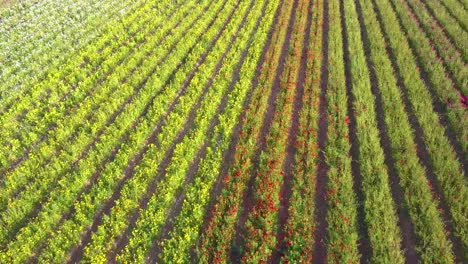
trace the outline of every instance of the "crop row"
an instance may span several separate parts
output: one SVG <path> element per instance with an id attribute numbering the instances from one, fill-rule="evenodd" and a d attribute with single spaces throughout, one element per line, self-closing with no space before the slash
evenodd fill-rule
<path id="1" fill-rule="evenodd" d="M 84 96 L 84 101 L 78 102 L 73 100 L 73 97 L 64 101 L 59 110 L 55 109 L 49 109 L 50 113 L 43 116 L 39 114 L 36 116 L 32 115 L 31 125 L 43 123 L 47 125 L 45 128 L 39 125 L 36 129 L 40 131 L 44 129 L 52 130 L 40 138 L 41 134 L 33 136 L 36 140 L 28 143 L 37 145 L 33 151 L 42 150 L 39 148 L 52 139 L 65 139 L 72 135 L 76 135 L 84 131 L 66 131 L 66 133 L 59 134 L 57 130 L 64 130 L 63 125 L 74 127 L 78 125 L 83 129 L 91 129 L 92 133 L 96 133 L 102 128 L 96 124 L 84 123 L 73 118 L 72 114 L 79 115 L 86 118 L 87 120 L 92 121 L 95 114 L 89 109 L 83 108 L 83 106 L 89 106 L 96 111 L 102 105 L 102 101 L 107 98 L 108 93 L 116 89 L 116 83 L 120 80 L 124 83 L 130 82 L 134 79 L 129 78 L 129 74 L 123 73 L 124 69 L 133 72 L 143 63 L 142 57 L 145 55 L 157 54 L 159 52 L 161 56 L 170 52 L 163 49 L 157 50 L 153 50 L 154 45 L 165 43 L 172 43 L 167 38 L 173 34 L 170 30 L 168 33 L 167 28 L 162 28 L 162 31 L 156 35 L 149 35 L 145 42 L 140 47 L 142 52 L 128 54 L 129 48 L 124 48 L 113 56 L 121 58 L 120 62 L 113 58 L 110 63 L 121 63 L 110 76 L 106 75 L 106 71 L 102 72 L 97 72 L 95 76 L 85 83 L 76 91 L 77 95 Z M 47 163 L 57 149 L 51 148 L 49 153 L 42 153 L 44 163 Z M 96 98 L 89 96 L 85 96 L 86 89 L 92 89 L 92 93 Z M 127 67 L 123 63 L 124 59 L 132 61 Z M 16 169 L 24 165 L 16 162 Z M 141 80 L 145 73 L 140 70 Z M 22 120 L 22 123 L 28 123 L 27 120 Z M 104 78 L 101 82 L 98 78 Z M 67 110 L 62 109 L 69 106 Z M 23 140 L 27 141 L 24 135 Z M 24 134 L 28 132 L 26 128 Z M 140 22 L 145 22 L 145 19 Z M 60 116 L 61 114 L 66 116 Z M 140 11 L 145 12 L 145 10 Z"/>
<path id="2" fill-rule="evenodd" d="M 60 69 L 50 74 L 50 77 L 30 88 L 31 96 L 23 96 L 21 100 L 7 112 L 2 115 L 5 124 L 2 128 L 2 133 L 13 139 L 9 142 L 2 142 L 5 151 L 1 153 L 8 156 L 2 158 L 2 168 L 5 169 L 17 164 L 26 157 L 28 152 L 34 146 L 45 140 L 44 129 L 53 129 L 54 127 L 42 125 L 42 123 L 51 124 L 65 111 L 69 114 L 79 106 L 80 98 L 90 94 L 84 87 L 96 87 L 99 80 L 97 77 L 104 78 L 108 75 L 111 68 L 105 66 L 111 66 L 115 59 L 109 61 L 109 58 L 118 58 L 125 55 L 129 48 L 123 49 L 119 53 L 117 48 L 121 41 L 109 41 L 115 37 L 113 32 L 118 33 L 122 30 L 118 36 L 127 36 L 125 29 L 119 27 L 115 27 L 114 31 L 109 33 L 95 46 L 89 46 L 86 50 Z M 90 78 L 83 82 L 84 74 L 89 67 L 83 63 L 90 54 L 100 54 L 100 57 L 95 55 L 90 57 L 89 62 L 95 69 L 101 65 L 106 69 L 96 72 L 94 78 Z M 35 90 L 38 94 L 45 94 L 48 89 L 50 95 L 46 99 L 48 103 L 34 102 L 39 99 L 33 95 Z M 40 108 L 32 109 L 32 101 L 36 104 L 40 104 Z M 80 80 L 66 79 L 73 76 L 81 76 Z M 62 103 L 62 107 L 56 110 L 57 102 L 67 101 Z M 142 25 L 137 20 L 133 20 L 136 25 Z M 147 4 L 146 8 L 143 8 L 139 11 L 143 11 L 151 6 Z M 51 93 L 52 86 L 57 90 Z M 132 31 L 127 29 L 130 35 Z M 62 95 L 67 92 L 68 96 Z M 107 44 L 107 49 L 103 49 Z M 108 58 L 105 62 L 103 58 Z M 115 52 L 113 56 L 109 55 Z M 28 116 L 28 111 L 31 112 Z M 34 124 L 38 126 L 31 126 Z"/>
<path id="3" fill-rule="evenodd" d="M 221 27 L 217 27 L 218 31 L 216 42 L 212 48 L 214 52 L 208 54 L 205 61 L 200 70 L 187 85 L 187 91 L 178 101 L 173 110 L 169 112 L 161 132 L 158 136 L 156 145 L 153 149 L 160 154 L 146 155 L 141 164 L 159 164 L 150 171 L 146 170 L 141 171 L 139 166 L 135 172 L 139 175 L 137 179 L 133 178 L 129 181 L 129 185 L 124 187 L 119 201 L 123 203 L 132 203 L 134 207 L 120 208 L 119 203 L 112 209 L 111 213 L 114 217 L 108 221 L 104 220 L 93 237 L 93 241 L 86 250 L 92 256 L 99 252 L 92 248 L 98 243 L 101 243 L 125 230 L 128 237 L 143 213 L 151 204 L 153 193 L 163 186 L 169 185 L 163 176 L 169 172 L 170 167 L 164 167 L 169 159 L 180 160 L 186 158 L 190 161 L 192 157 L 186 152 L 187 156 L 178 156 L 178 150 L 189 135 L 189 130 L 192 125 L 198 127 L 193 112 L 205 110 L 205 114 L 208 109 L 199 109 L 210 94 L 213 82 L 211 76 L 215 75 L 217 71 L 231 50 L 230 46 L 222 48 L 222 43 L 227 43 L 227 39 L 231 39 L 233 44 L 237 42 L 238 32 L 242 26 L 241 19 L 250 13 L 244 13 L 247 3 L 242 6 L 235 5 L 228 18 Z M 171 176 L 165 176 L 175 180 L 170 182 L 174 188 L 166 189 L 167 193 L 161 192 L 160 195 L 170 200 L 165 204 L 161 202 L 162 211 L 168 210 L 167 206 L 171 205 L 170 199 L 174 199 L 178 188 L 176 178 Z M 133 259 L 143 260 L 147 254 L 143 253 L 136 255 L 131 255 Z M 161 226 L 164 222 L 164 218 L 157 222 L 158 216 L 153 219 L 155 226 Z M 152 240 L 144 240 L 146 251 Z M 154 229 L 150 229 L 156 232 L 152 234 L 147 232 L 146 236 L 155 236 L 159 234 Z M 133 245 L 138 244 L 131 238 L 129 242 Z M 141 185 L 140 189 L 132 188 L 136 184 Z M 238 17 L 232 15 L 234 11 L 238 13 Z M 196 98 L 196 100 L 186 100 L 189 98 Z M 141 193 L 135 196 L 137 190 Z M 184 173 L 178 173 L 179 177 Z M 132 221 L 126 221 L 129 217 Z M 179 168 L 183 170 L 182 164 Z M 164 136 L 164 140 L 159 139 Z M 120 230 L 115 228 L 120 226 Z"/>
<path id="4" fill-rule="evenodd" d="M 468 22 L 465 18 L 465 10 L 466 10 L 468 6 L 466 4 L 468 4 L 468 3 L 465 3 L 465 5 L 460 1 L 456 0 L 445 0 L 440 3 L 440 4 L 444 6 L 446 12 L 447 12 L 455 19 L 456 19 L 457 24 L 458 22 L 462 28 L 466 31 L 468 30 Z M 438 9 L 437 10 L 445 13 L 444 10 Z M 432 3 L 435 1 L 429 1 Z M 434 4 L 438 4 L 439 3 L 434 3 Z"/>
<path id="5" fill-rule="evenodd" d="M 215 5 L 210 5 L 208 12 L 215 17 L 207 16 L 194 30 L 205 32 L 206 28 L 206 23 L 210 22 L 209 29 L 199 39 L 195 39 L 187 45 L 197 45 L 188 59 L 188 64 L 183 66 L 183 71 L 178 71 L 174 77 L 174 81 L 165 84 L 165 90 L 162 97 L 158 100 L 154 99 L 149 113 L 141 116 L 136 131 L 140 135 L 139 142 L 129 142 L 122 149 L 127 153 L 117 153 L 116 159 L 122 159 L 127 160 L 120 167 L 107 166 L 101 177 L 114 181 L 110 189 L 104 181 L 99 181 L 91 190 L 87 197 L 97 197 L 101 199 L 94 199 L 92 205 L 88 205 L 86 196 L 79 200 L 76 209 L 76 214 L 65 221 L 62 228 L 72 230 L 85 228 L 82 234 L 76 233 L 74 240 L 80 237 L 81 244 L 75 245 L 72 251 L 72 258 L 83 254 L 85 246 L 92 245 L 97 242 L 105 243 L 102 250 L 112 246 L 112 238 L 117 237 L 114 232 L 125 227 L 126 219 L 115 219 L 116 213 L 111 214 L 111 209 L 116 205 L 118 213 L 121 209 L 125 215 L 138 198 L 145 186 L 145 176 L 148 182 L 154 175 L 150 173 L 141 175 L 137 178 L 133 177 L 137 171 L 136 165 L 140 163 L 142 158 L 154 159 L 150 150 L 156 146 L 158 153 L 157 157 L 162 157 L 172 140 L 169 136 L 166 141 L 159 141 L 157 135 L 167 134 L 167 130 L 177 132 L 173 127 L 180 127 L 180 123 L 184 121 L 178 113 L 167 116 L 169 105 L 176 105 L 191 95 L 184 92 L 189 90 L 186 83 L 191 69 L 201 70 L 207 66 L 203 59 L 211 49 L 206 50 L 206 43 L 210 47 L 209 40 L 216 41 L 219 28 L 226 14 L 232 7 L 226 7 L 226 2 Z M 99 262 L 102 258 L 103 251 L 97 251 L 93 254 L 88 256 Z M 103 241 L 99 238 L 102 232 L 108 232 L 110 238 Z M 59 235 L 51 241 L 55 244 L 56 239 L 66 241 L 67 237 Z M 112 179 L 113 174 L 121 175 L 120 179 Z M 159 164 L 158 159 L 152 160 L 152 164 Z M 174 124 L 171 130 L 167 128 L 166 124 L 170 126 Z M 103 193 L 107 193 L 106 197 L 99 197 Z M 201 16 L 200 9 L 196 14 Z M 89 217 L 85 219 L 81 217 L 85 215 Z M 116 226 L 113 221 L 119 221 Z M 198 92 L 194 88 L 193 93 Z M 95 213 L 88 215 L 90 211 Z M 102 224 L 104 228 L 98 228 Z M 165 125 L 161 130 L 162 123 Z M 200 69 L 196 65 L 201 65 Z M 149 90 L 153 86 L 149 85 Z M 174 89 L 179 86 L 179 89 Z"/>
<path id="6" fill-rule="evenodd" d="M 202 223 L 204 214 L 209 197 L 208 193 L 219 176 L 219 171 L 222 166 L 223 155 L 228 151 L 228 146 L 232 137 L 232 132 L 236 124 L 232 120 L 238 119 L 245 103 L 246 97 L 252 93 L 250 86 L 252 80 L 255 75 L 255 69 L 259 62 L 261 53 L 268 34 L 275 11 L 278 9 L 278 3 L 272 4 L 265 2 L 264 6 L 260 15 L 256 22 L 255 31 L 251 33 L 248 45 L 248 49 L 244 51 L 241 57 L 241 62 L 236 66 L 238 73 L 234 73 L 230 84 L 232 91 L 228 96 L 223 97 L 222 102 L 226 102 L 225 110 L 223 115 L 219 117 L 219 124 L 213 129 L 213 133 L 205 142 L 207 152 L 205 157 L 201 160 L 196 173 L 194 182 L 187 186 L 185 191 L 186 195 L 179 216 L 175 219 L 174 228 L 170 238 L 162 242 L 164 246 L 161 259 L 165 261 L 173 260 L 186 261 L 190 259 L 190 250 L 196 242 L 197 236 Z M 242 76 L 240 79 L 234 76 Z"/>
<path id="7" fill-rule="evenodd" d="M 343 31 L 343 39 L 347 39 L 348 43 L 345 54 L 345 61 L 347 69 L 346 76 L 350 79 L 346 86 L 352 91 L 348 95 L 352 101 L 355 118 L 357 139 L 359 146 L 358 160 L 362 183 L 363 199 L 367 231 L 372 250 L 372 261 L 403 263 L 403 253 L 400 249 L 401 239 L 401 233 L 397 224 L 398 220 L 396 215 L 395 204 L 392 198 L 388 177 L 388 169 L 385 163 L 384 153 L 380 143 L 375 110 L 375 99 L 371 91 L 371 86 L 362 43 L 360 28 L 355 5 L 353 1 L 341 1 L 341 19 L 345 20 L 346 27 Z"/>
<path id="8" fill-rule="evenodd" d="M 414 141 L 414 136 L 402 98 L 402 94 L 398 87 L 396 78 L 392 71 L 392 65 L 386 49 L 386 43 L 381 33 L 371 4 L 362 3 L 362 8 L 359 3 L 360 17 L 365 28 L 363 41 L 368 44 L 367 57 L 373 66 L 370 70 L 373 79 L 372 90 L 377 99 L 377 104 L 381 103 L 382 107 L 378 111 L 385 124 L 385 133 L 383 146 L 387 155 L 392 157 L 389 166 L 389 174 L 394 174 L 397 179 L 391 178 L 393 188 L 393 195 L 398 207 L 407 208 L 417 239 L 417 250 L 422 262 L 439 262 L 450 263 L 452 257 L 450 244 L 447 238 L 442 220 L 437 209 L 437 203 L 433 199 L 426 176 L 426 169 L 420 162 L 417 153 L 417 146 Z M 404 236 L 412 236 L 406 229 Z M 398 196 L 404 195 L 403 200 Z"/>
<path id="9" fill-rule="evenodd" d="M 78 163 L 75 172 L 69 172 L 66 178 L 59 182 L 60 188 L 49 194 L 49 201 L 44 207 L 49 209 L 44 209 L 38 217 L 53 227 L 60 219 L 60 210 L 54 211 L 55 207 L 59 207 L 63 210 L 69 208 L 75 199 L 73 196 L 79 194 L 81 189 L 85 187 L 88 180 L 94 172 L 94 168 L 98 168 L 104 165 L 109 158 L 105 158 L 115 150 L 112 158 L 114 162 L 109 164 L 99 172 L 100 176 L 99 181 L 100 185 L 108 186 L 112 182 L 116 183 L 115 175 L 119 175 L 118 173 L 112 174 L 113 169 L 123 168 L 129 162 L 124 160 L 130 159 L 129 153 L 132 153 L 131 149 L 137 149 L 141 145 L 145 138 L 145 131 L 142 127 L 150 126 L 149 122 L 143 120 L 135 121 L 139 117 L 152 114 L 157 116 L 163 114 L 163 107 L 159 107 L 153 108 L 147 105 L 156 98 L 154 93 L 156 87 L 161 87 L 169 76 L 173 75 L 170 68 L 166 70 L 153 75 L 143 86 L 145 87 L 124 112 L 110 126 L 106 133 L 102 135 L 101 142 L 96 146 L 97 148 L 90 152 L 87 158 Z M 180 50 L 176 50 L 172 55 L 171 64 L 175 67 L 172 71 L 176 71 L 181 66 L 176 65 L 186 56 L 185 53 L 193 49 L 194 45 L 198 44 L 194 38 L 193 42 L 187 42 L 183 45 L 179 45 Z M 194 61 L 190 63 L 186 63 L 177 78 L 185 78 L 189 70 L 194 67 L 196 61 L 201 54 L 191 53 L 190 58 Z M 200 22 L 197 27 L 191 29 L 191 33 L 196 35 L 206 30 L 203 28 L 208 26 L 209 22 L 208 17 L 205 22 Z M 125 149 L 124 146 L 114 145 L 125 138 L 134 143 L 134 140 L 139 140 L 140 144 L 134 144 L 130 149 Z M 160 60 L 159 56 L 152 56 L 147 58 L 147 62 L 151 65 L 156 65 L 155 61 Z M 33 230 L 29 224 L 27 228 L 19 233 L 24 235 Z M 94 186 L 88 191 L 92 194 L 99 190 Z M 172 90 L 161 90 L 163 96 L 168 92 L 176 92 Z M 100 198 L 104 199 L 104 191 L 101 190 Z M 127 129 L 133 131 L 131 135 L 128 135 Z M 42 221 L 31 221 L 40 225 Z M 145 130 L 150 132 L 152 127 L 149 127 Z M 81 198 L 82 202 L 86 202 L 86 198 Z M 198 51 L 204 47 L 198 46 Z M 193 16 L 200 15 L 195 12 Z M 63 198 L 64 192 L 68 194 Z M 61 246 L 66 246 L 66 244 L 58 244 Z M 204 9 L 201 5 L 199 10 Z M 101 166 L 101 159 L 104 163 Z M 56 217 L 51 217 L 51 213 Z M 44 232 L 48 231 L 44 227 Z"/>
<path id="10" fill-rule="evenodd" d="M 402 83 L 405 88 L 403 91 L 411 106 L 407 106 L 416 117 L 422 132 L 414 131 L 422 136 L 430 158 L 430 163 L 435 177 L 428 182 L 442 195 L 440 203 L 446 202 L 451 211 L 449 214 L 453 220 L 456 227 L 455 234 L 462 242 L 465 248 L 467 244 L 466 239 L 467 239 L 462 230 L 466 228 L 467 224 L 464 209 L 466 205 L 467 196 L 466 181 L 460 161 L 457 160 L 456 154 L 445 134 L 444 128 L 436 112 L 427 110 L 432 108 L 432 98 L 420 76 L 415 72 L 419 72 L 417 64 L 417 60 L 412 53 L 408 40 L 397 23 L 397 17 L 389 3 L 381 3 L 377 5 L 379 12 L 381 21 L 382 29 L 385 33 L 388 45 L 392 50 L 393 57 L 401 75 Z"/>
<path id="11" fill-rule="evenodd" d="M 202 238 L 199 246 L 197 250 L 201 261 L 219 263 L 227 258 L 231 243 L 234 237 L 234 229 L 241 204 L 243 193 L 246 189 L 251 163 L 250 157 L 255 151 L 254 147 L 255 141 L 260 132 L 261 118 L 266 111 L 268 95 L 273 79 L 272 77 L 281 53 L 281 48 L 285 40 L 286 28 L 293 4 L 289 1 L 285 1 L 281 8 L 275 24 L 280 26 L 275 27 L 270 45 L 267 50 L 260 72 L 258 79 L 258 87 L 253 91 L 252 100 L 241 121 L 242 126 L 239 135 L 239 143 L 236 147 L 233 164 L 230 167 L 228 175 L 221 175 L 223 181 L 225 186 L 211 212 L 206 212 L 211 216 L 208 221 L 206 230 L 202 230 Z M 240 155 L 245 155 L 248 160 L 241 159 Z M 223 236 L 223 240 L 217 239 Z"/>
<path id="12" fill-rule="evenodd" d="M 321 50 L 322 44 L 322 29 L 324 5 L 323 1 L 313 1 L 309 3 L 308 10 L 307 26 L 304 33 L 304 43 L 302 47 L 301 61 L 291 125 L 288 140 L 287 152 L 284 163 L 284 181 L 280 196 L 279 223 L 277 239 L 279 240 L 275 249 L 283 254 L 282 260 L 286 263 L 303 263 L 312 261 L 315 250 L 315 231 L 317 227 L 315 215 L 316 211 L 315 204 L 315 197 L 316 191 L 315 183 L 317 168 L 317 157 L 319 151 L 317 141 L 318 121 L 318 108 L 320 104 L 320 78 L 322 62 Z"/>
<path id="13" fill-rule="evenodd" d="M 148 207 L 137 222 L 129 243 L 129 247 L 122 256 L 125 260 L 135 252 L 140 252 L 148 246 L 148 235 L 158 239 L 153 244 L 149 252 L 149 258 L 151 262 L 168 256 L 159 256 L 165 247 L 164 239 L 170 236 L 171 228 L 167 226 L 174 214 L 180 213 L 169 209 L 173 206 L 177 208 L 178 201 L 183 199 L 184 186 L 193 184 L 195 180 L 193 170 L 196 170 L 196 164 L 208 147 L 205 143 L 205 136 L 212 130 L 217 128 L 220 121 L 229 122 L 231 116 L 226 114 L 237 114 L 233 112 L 224 112 L 227 107 L 232 107 L 232 103 L 242 98 L 230 97 L 233 91 L 245 93 L 249 85 L 244 85 L 242 90 L 229 82 L 233 70 L 241 55 L 240 51 L 244 50 L 251 32 L 260 13 L 263 3 L 255 3 L 253 10 L 255 14 L 250 21 L 245 19 L 245 25 L 241 28 L 239 43 L 235 42 L 230 52 L 232 56 L 226 53 L 226 59 L 213 81 L 213 85 L 219 86 L 220 90 L 207 93 L 195 117 L 194 129 L 176 146 L 171 162 L 165 171 L 166 176 L 158 186 L 156 191 L 158 195 L 153 196 L 148 203 Z M 177 255 L 184 252 L 173 252 L 165 250 L 167 254 Z M 181 260 L 188 257 L 180 255 Z M 209 111 L 203 111 L 207 106 Z M 238 102 L 238 109 L 242 104 Z M 155 221 L 156 218 L 162 222 Z"/>
<path id="14" fill-rule="evenodd" d="M 6 214 L 11 217 L 17 221 L 24 218 L 18 216 L 29 209 L 17 210 L 22 207 L 32 209 L 35 202 L 39 202 L 41 197 L 58 185 L 61 176 L 69 176 L 79 162 L 85 158 L 88 153 L 83 151 L 90 144 L 98 147 L 95 136 L 101 139 L 106 139 L 106 134 L 113 133 L 114 146 L 119 143 L 119 134 L 106 128 L 117 119 L 123 118 L 129 124 L 132 119 L 126 119 L 122 112 L 129 106 L 134 106 L 135 95 L 131 94 L 135 88 L 135 94 L 143 88 L 148 79 L 147 75 L 152 73 L 154 67 L 162 62 L 157 52 L 149 53 L 154 51 L 153 44 L 145 48 L 141 47 L 139 55 L 141 61 L 148 55 L 154 54 L 153 61 L 147 59 L 140 69 L 140 73 L 132 75 L 128 83 L 122 83 L 122 90 L 117 87 L 107 87 L 103 90 L 116 90 L 116 93 L 122 93 L 121 97 L 112 97 L 113 100 L 107 100 L 107 104 L 101 108 L 99 114 L 85 112 L 78 116 L 95 114 L 87 120 L 103 128 L 95 127 L 91 132 L 80 124 L 80 119 L 69 118 L 70 123 L 63 122 L 60 128 L 49 135 L 49 139 L 40 145 L 42 151 L 48 151 L 40 153 L 39 157 L 31 155 L 29 159 L 10 174 L 6 176 L 4 190 L 2 197 L 3 201 L 11 201 L 1 205 L 8 205 L 9 211 L 15 211 L 16 215 Z M 58 145 L 68 140 L 74 140 L 75 144 L 71 144 L 59 150 Z M 93 97 L 90 103 L 105 99 L 106 94 L 100 98 Z M 83 129 L 76 131 L 72 130 L 78 125 Z M 28 178 L 32 176 L 31 171 L 36 171 L 34 179 Z M 35 170 L 37 165 L 42 165 L 41 170 Z M 58 149 L 58 153 L 53 152 L 56 145 Z M 184 14 L 183 8 L 179 16 Z M 171 56 L 178 55 L 172 52 Z M 169 57 L 169 61 L 174 58 Z M 6 229 L 15 230 L 10 228 Z"/>
<path id="15" fill-rule="evenodd" d="M 392 9 L 398 14 L 398 23 L 405 32 L 414 55 L 417 59 L 421 70 L 424 74 L 422 77 L 426 83 L 433 97 L 434 105 L 440 105 L 439 114 L 443 117 L 447 116 L 448 124 L 447 130 L 454 130 L 456 141 L 460 144 L 463 154 L 460 159 L 468 153 L 468 132 L 465 128 L 468 121 L 466 109 L 460 103 L 460 94 L 447 74 L 447 72 L 441 60 L 439 60 L 435 47 L 433 47 L 418 24 L 413 19 L 406 3 L 401 0 L 391 0 Z"/>
<path id="16" fill-rule="evenodd" d="M 277 93 L 274 102 L 274 109 L 270 120 L 265 118 L 265 122 L 271 122 L 265 138 L 261 138 L 262 142 L 258 155 L 258 160 L 252 172 L 255 176 L 255 182 L 253 183 L 252 204 L 245 208 L 247 212 L 243 242 L 242 261 L 250 263 L 266 263 L 271 258 L 275 248 L 278 244 L 277 235 L 279 225 L 278 220 L 278 214 L 280 207 L 280 196 L 283 188 L 286 168 L 292 164 L 284 162 L 289 146 L 288 138 L 294 135 L 296 129 L 293 125 L 293 105 L 300 106 L 296 101 L 302 100 L 299 89 L 303 89 L 303 80 L 298 80 L 302 60 L 300 59 L 303 54 L 304 36 L 309 32 L 305 32 L 309 5 L 307 1 L 297 1 L 295 13 L 289 25 L 293 29 L 288 32 L 288 40 L 286 44 L 288 48 L 288 52 L 281 65 L 285 66 L 276 73 L 272 89 Z M 302 109 L 296 109 L 296 116 Z"/>
<path id="17" fill-rule="evenodd" d="M 2 167 L 8 168 L 12 164 L 16 165 L 26 158 L 32 147 L 42 143 L 49 135 L 45 133 L 57 127 L 61 120 L 73 114 L 78 115 L 81 111 L 86 117 L 85 110 L 90 113 L 89 109 L 79 108 L 93 99 L 91 95 L 98 96 L 102 89 L 124 79 L 128 75 L 119 71 L 128 61 L 129 67 L 135 67 L 138 62 L 138 57 L 134 57 L 131 47 L 143 48 L 146 42 L 146 47 L 151 47 L 146 38 L 132 41 L 126 39 L 132 39 L 139 32 L 153 35 L 158 26 L 152 29 L 148 23 L 152 13 L 147 11 L 152 5 L 148 4 L 133 14 L 147 14 L 143 16 L 134 16 L 131 20 L 115 26 L 102 38 L 96 46 L 91 46 L 70 63 L 50 75 L 51 77 L 37 84 L 31 89 L 43 94 L 52 87 L 60 89 L 53 92 L 47 98 L 47 103 L 36 102 L 36 96 L 25 97 L 2 117 L 7 125 L 2 128 L 2 133 L 16 140 L 9 143 L 2 143 L 9 146 L 10 151 L 5 151 L 9 156 Z M 160 31 L 156 31 L 160 39 L 164 39 L 168 28 L 163 27 Z M 98 100 L 107 97 L 103 96 L 95 99 L 98 105 L 102 105 Z M 160 19 L 154 22 L 162 23 L 165 13 Z M 34 107 L 30 104 L 39 104 L 39 107 Z M 153 9 L 154 14 L 158 14 L 157 9 Z M 107 92 L 112 89 L 105 89 L 101 92 Z M 124 25 L 132 25 L 131 29 Z M 114 37 L 119 36 L 120 40 Z M 162 6 L 163 2 L 158 4 Z"/>
<path id="18" fill-rule="evenodd" d="M 327 263 L 359 263 L 363 246 L 367 242 L 358 231 L 358 200 L 359 194 L 355 192 L 361 189 L 354 187 L 358 178 L 352 164 L 351 140 L 354 140 L 353 132 L 354 118 L 353 113 L 347 109 L 349 100 L 346 88 L 345 66 L 344 61 L 343 34 L 339 0 L 329 1 L 329 39 L 328 46 L 329 66 L 328 70 L 327 107 L 328 124 L 327 143 L 325 150 L 326 161 L 329 168 L 327 174 L 328 179 L 327 184 L 326 198 L 328 211 L 326 220 L 328 225 L 327 232 Z"/>
<path id="19" fill-rule="evenodd" d="M 2 100 L 0 104 L 3 108 L 6 103 L 22 94 L 29 86 L 45 76 L 47 70 L 56 68 L 69 58 L 69 54 L 80 49 L 100 34 L 100 30 L 95 30 L 115 19 L 119 18 L 132 11 L 142 3 L 122 1 L 118 3 L 107 1 L 91 1 L 70 3 L 64 0 L 66 6 L 57 5 L 47 8 L 52 12 L 40 16 L 31 22 L 35 26 L 30 29 L 21 27 L 9 29 L 7 36 L 8 41 L 3 42 L 7 45 L 1 49 L 7 51 L 2 61 L 5 65 L 0 76 Z M 23 40 L 19 40 L 16 34 L 23 36 Z"/>
<path id="20" fill-rule="evenodd" d="M 468 39 L 464 31 L 460 28 L 453 29 L 457 24 L 451 21 L 442 25 L 432 16 L 433 12 L 428 10 L 421 1 L 408 1 L 407 3 L 414 20 L 421 25 L 430 41 L 437 51 L 439 58 L 444 64 L 452 80 L 456 85 L 456 87 L 464 93 L 468 95 L 468 71 L 466 65 L 466 61 L 468 61 L 468 52 L 465 51 L 468 49 Z M 436 12 L 438 15 L 442 15 L 444 9 L 439 7 Z M 447 31 L 451 34 L 447 35 L 445 31 Z M 454 40 L 452 44 L 452 39 Z"/>

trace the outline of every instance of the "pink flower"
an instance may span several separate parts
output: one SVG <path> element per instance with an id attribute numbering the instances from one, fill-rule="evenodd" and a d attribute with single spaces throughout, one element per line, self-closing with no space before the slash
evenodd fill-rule
<path id="1" fill-rule="evenodd" d="M 459 95 L 461 99 L 460 102 L 465 108 L 468 108 L 467 96 L 463 95 L 465 94 L 460 93 Z"/>

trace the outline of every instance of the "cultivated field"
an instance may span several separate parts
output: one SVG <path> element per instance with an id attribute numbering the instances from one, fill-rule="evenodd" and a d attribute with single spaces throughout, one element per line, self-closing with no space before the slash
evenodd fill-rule
<path id="1" fill-rule="evenodd" d="M 468 263 L 468 0 L 60 0 L 0 1 L 0 263 L 373 263 Z"/>

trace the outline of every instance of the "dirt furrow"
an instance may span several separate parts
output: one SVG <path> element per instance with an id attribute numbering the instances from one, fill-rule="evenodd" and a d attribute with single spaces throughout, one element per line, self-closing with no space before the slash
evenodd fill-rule
<path id="1" fill-rule="evenodd" d="M 328 165 L 325 156 L 325 149 L 327 140 L 328 124 L 328 119 L 327 110 L 328 106 L 327 99 L 328 75 L 328 53 L 329 9 L 328 2 L 324 1 L 323 6 L 322 41 L 322 60 L 320 82 L 320 101 L 318 127 L 318 145 L 319 149 L 318 154 L 317 175 L 316 182 L 315 210 L 316 228 L 314 236 L 315 240 L 313 256 L 313 263 L 325 263 L 327 260 L 327 248 L 326 244 L 327 224 L 326 218 L 327 212 L 326 196 L 327 186 L 327 179 Z"/>

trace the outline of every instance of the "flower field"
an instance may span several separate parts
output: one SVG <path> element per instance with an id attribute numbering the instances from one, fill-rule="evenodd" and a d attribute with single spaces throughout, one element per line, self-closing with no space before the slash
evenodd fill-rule
<path id="1" fill-rule="evenodd" d="M 468 263 L 468 0 L 121 0 L 18 0 L 0 2 L 0 263 Z"/>

